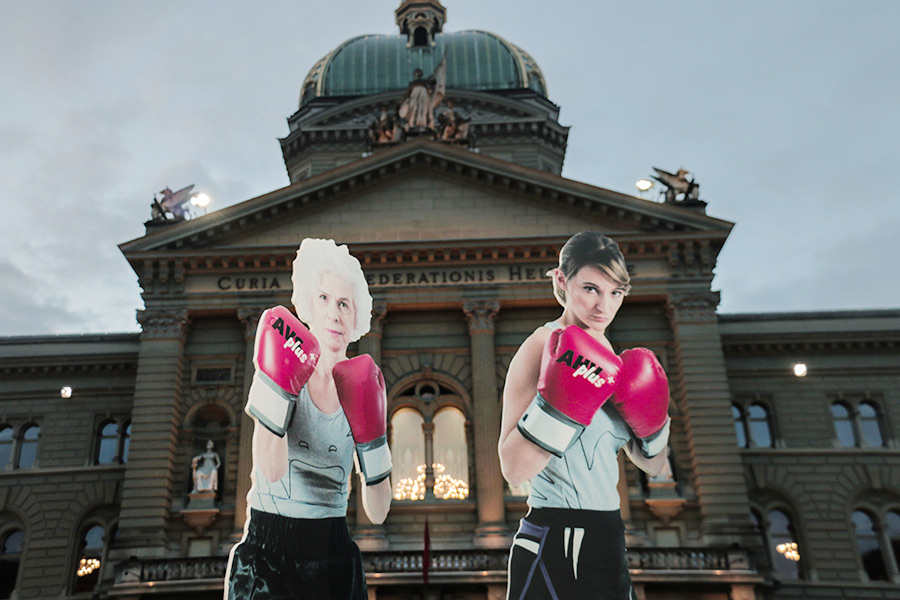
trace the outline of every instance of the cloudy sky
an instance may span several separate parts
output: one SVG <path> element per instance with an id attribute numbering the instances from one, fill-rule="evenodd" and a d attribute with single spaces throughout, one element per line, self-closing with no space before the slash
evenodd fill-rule
<path id="1" fill-rule="evenodd" d="M 484 28 L 525 48 L 543 68 L 552 101 L 561 106 L 561 123 L 571 126 L 564 177 L 635 195 L 634 182 L 657 168 L 692 171 L 708 204 L 708 214 L 737 223 L 719 259 L 714 288 L 722 291 L 721 313 L 900 308 L 900 194 L 895 178 L 900 160 L 900 1 L 770 0 L 746 2 L 642 0 L 614 1 L 444 0 L 448 11 L 447 31 Z M 223 2 L 219 0 L 100 1 L 96 0 L 0 0 L 0 231 L 0 335 L 136 331 L 135 310 L 142 307 L 136 277 L 116 245 L 143 235 L 153 193 L 167 186 L 177 189 L 191 183 L 213 196 L 215 210 L 289 184 L 277 140 L 288 133 L 286 118 L 296 110 L 301 81 L 314 62 L 346 39 L 362 33 L 394 33 L 396 0 Z"/>

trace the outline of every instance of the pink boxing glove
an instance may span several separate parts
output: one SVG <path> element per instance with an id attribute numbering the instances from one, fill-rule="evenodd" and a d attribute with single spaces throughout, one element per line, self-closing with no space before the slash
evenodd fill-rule
<path id="1" fill-rule="evenodd" d="M 577 440 L 596 412 L 615 390 L 617 377 L 622 364 L 618 356 L 579 327 L 571 326 L 563 329 L 554 330 L 545 345 L 536 396 L 518 422 L 517 427 L 524 437 L 557 456 L 561 456 Z"/>
<path id="2" fill-rule="evenodd" d="M 367 485 L 374 485 L 384 480 L 392 471 L 391 453 L 386 440 L 386 397 L 384 377 L 370 355 L 364 354 L 351 359 L 339 362 L 333 367 L 333 375 L 339 400 L 350 426 L 356 446 L 360 469 Z"/>
<path id="3" fill-rule="evenodd" d="M 263 311 L 259 321 L 254 349 L 254 364 L 256 368 L 249 392 L 245 411 L 280 438 L 284 436 L 293 413 L 300 390 L 312 375 L 319 357 L 319 345 L 317 340 L 295 316 L 286 307 L 278 306 Z"/>
<path id="4" fill-rule="evenodd" d="M 669 389 L 666 374 L 653 352 L 645 348 L 635 348 L 623 352 L 620 356 L 623 365 L 619 375 L 619 381 L 613 399 L 614 406 L 642 444 L 641 451 L 650 458 L 662 451 L 668 441 L 669 427 L 668 407 L 669 401 Z"/>

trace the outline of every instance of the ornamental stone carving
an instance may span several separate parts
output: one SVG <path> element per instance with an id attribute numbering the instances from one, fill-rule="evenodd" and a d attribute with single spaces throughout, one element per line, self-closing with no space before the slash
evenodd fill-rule
<path id="1" fill-rule="evenodd" d="M 467 319 L 470 334 L 481 332 L 494 332 L 494 324 L 500 308 L 499 301 L 495 300 L 482 300 L 478 301 L 468 301 L 464 302 L 463 309 Z"/>
<path id="2" fill-rule="evenodd" d="M 142 339 L 161 339 L 170 338 L 183 340 L 186 333 L 189 320 L 188 310 L 184 309 L 174 310 L 138 310 L 136 318 L 142 329 Z"/>
<path id="3" fill-rule="evenodd" d="M 244 334 L 246 338 L 255 338 L 260 317 L 265 308 L 261 307 L 239 307 L 237 310 L 237 316 L 244 326 Z"/>
<path id="4" fill-rule="evenodd" d="M 666 307 L 670 321 L 674 323 L 688 321 L 716 321 L 716 309 L 720 301 L 720 292 L 707 291 L 700 292 L 675 293 L 670 295 Z"/>
<path id="5" fill-rule="evenodd" d="M 385 303 L 374 303 L 370 326 L 369 335 L 373 335 L 380 338 L 383 333 L 383 328 L 386 321 L 387 307 Z"/>

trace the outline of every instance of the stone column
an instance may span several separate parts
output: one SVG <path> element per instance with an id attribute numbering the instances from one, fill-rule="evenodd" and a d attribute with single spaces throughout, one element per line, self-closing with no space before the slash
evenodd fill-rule
<path id="1" fill-rule="evenodd" d="M 501 408 L 498 396 L 495 349 L 494 344 L 494 324 L 500 307 L 498 300 L 486 301 L 465 301 L 463 308 L 468 322 L 471 344 L 471 356 L 473 388 L 474 451 L 476 495 L 479 521 L 474 540 L 475 546 L 485 548 L 508 548 L 510 540 L 505 521 L 504 488 L 497 447 L 499 437 Z"/>
<path id="2" fill-rule="evenodd" d="M 252 460 L 252 440 L 254 429 L 254 421 L 243 409 L 247 399 L 255 368 L 253 361 L 255 340 L 260 316 L 266 308 L 260 307 L 239 307 L 236 315 L 243 325 L 245 342 L 244 372 L 242 394 L 239 403 L 240 412 L 238 462 L 235 490 L 235 506 L 234 525 L 235 529 L 232 542 L 236 542 L 241 536 L 247 516 L 247 497 L 251 484 Z"/>
<path id="3" fill-rule="evenodd" d="M 353 536 L 361 550 L 367 551 L 386 550 L 389 546 L 389 541 L 383 525 L 372 523 L 365 511 L 362 499 L 361 489 L 365 484 L 355 477 L 353 483 L 353 497 L 351 501 L 355 502 L 356 510 L 356 520 Z M 359 354 L 369 354 L 377 365 L 381 367 L 381 343 L 383 328 L 387 311 L 384 303 L 376 303 L 373 307 L 373 312 L 369 332 L 359 340 Z M 375 590 L 371 586 L 369 590 Z"/>
<path id="4" fill-rule="evenodd" d="M 184 363 L 183 352 L 189 317 L 187 310 L 138 310 L 137 318 L 142 328 L 132 416 L 132 434 L 127 467 L 123 483 L 118 537 L 112 554 L 114 559 L 165 557 L 167 549 L 167 530 L 176 481 L 181 481 L 174 471 L 178 434 L 178 418 L 182 411 L 182 382 Z"/>
<path id="5" fill-rule="evenodd" d="M 425 421 L 422 425 L 425 453 L 424 461 L 425 473 L 425 495 L 424 499 L 427 501 L 435 500 L 434 489 L 435 482 L 433 441 L 435 426 L 432 421 Z"/>
<path id="6" fill-rule="evenodd" d="M 729 545 L 733 543 L 750 543 L 752 532 L 749 516 L 748 496 L 741 459 L 734 437 L 734 429 L 730 408 L 730 394 L 716 312 L 718 293 L 702 291 L 674 293 L 669 297 L 667 309 L 675 341 L 673 361 L 669 366 L 670 389 L 680 405 L 689 442 L 693 484 L 698 498 L 702 522 L 703 543 L 709 545 Z"/>
<path id="7" fill-rule="evenodd" d="M 386 305 L 382 303 L 376 303 L 373 308 L 373 314 L 371 320 L 370 331 L 359 340 L 359 354 L 370 354 L 377 365 L 381 366 L 381 343 L 387 311 Z"/>

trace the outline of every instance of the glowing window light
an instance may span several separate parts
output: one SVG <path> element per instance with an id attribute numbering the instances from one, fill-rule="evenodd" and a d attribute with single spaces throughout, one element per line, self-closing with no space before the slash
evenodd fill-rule
<path id="1" fill-rule="evenodd" d="M 78 577 L 84 577 L 91 574 L 94 571 L 99 568 L 101 563 L 99 559 L 82 557 L 80 560 L 76 573 Z"/>
<path id="2" fill-rule="evenodd" d="M 433 491 L 436 498 L 443 499 L 466 499 L 469 493 L 468 485 L 463 481 L 445 473 L 446 467 L 442 464 L 436 463 L 432 465 L 435 476 L 435 481 Z M 425 464 L 417 466 L 417 478 L 404 478 L 395 485 L 394 495 L 395 500 L 423 500 L 426 492 L 425 479 Z"/>
<path id="3" fill-rule="evenodd" d="M 776 551 L 787 559 L 795 561 L 799 561 L 800 557 L 798 549 L 798 544 L 795 542 L 780 543 L 776 547 Z"/>

